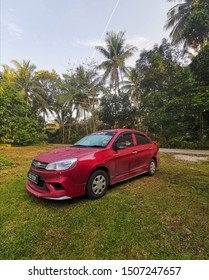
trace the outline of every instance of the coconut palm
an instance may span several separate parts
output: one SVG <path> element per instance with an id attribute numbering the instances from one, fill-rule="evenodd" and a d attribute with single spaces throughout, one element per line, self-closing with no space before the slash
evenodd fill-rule
<path id="1" fill-rule="evenodd" d="M 124 37 L 126 32 L 122 32 L 116 33 L 112 31 L 113 32 L 107 32 L 106 35 L 105 42 L 106 46 L 105 47 L 101 46 L 96 46 L 96 49 L 104 56 L 106 60 L 102 62 L 99 66 L 100 69 L 105 69 L 104 76 L 103 76 L 105 80 L 109 77 L 110 77 L 110 85 L 114 85 L 114 89 L 115 93 L 119 92 L 119 79 L 123 80 L 123 74 L 127 72 L 126 71 L 127 69 L 125 65 L 125 61 L 132 56 L 137 49 L 136 47 L 126 44 L 125 41 L 126 41 Z"/>
<path id="2" fill-rule="evenodd" d="M 16 60 L 12 60 L 12 62 L 15 66 L 16 68 L 14 71 L 14 79 L 17 86 L 23 95 L 25 100 L 29 104 L 31 100 L 31 96 L 32 88 L 34 81 L 34 72 L 36 68 L 36 66 L 35 65 L 30 63 L 30 61 L 23 60 L 22 63 Z"/>
<path id="3" fill-rule="evenodd" d="M 6 82 L 8 84 L 15 86 L 14 82 L 15 72 L 14 74 L 14 69 L 11 68 L 7 65 L 6 64 L 2 65 L 3 67 L 3 71 L 1 73 L 1 78 L 3 83 Z"/>
<path id="4" fill-rule="evenodd" d="M 128 80 L 124 81 L 124 83 L 121 89 L 121 90 L 125 92 L 130 96 L 133 103 L 135 107 L 138 107 L 139 103 L 140 96 L 142 93 L 142 89 L 140 84 L 141 78 L 139 73 L 137 69 L 135 68 L 130 68 L 132 69 L 128 70 L 127 75 Z"/>
<path id="5" fill-rule="evenodd" d="M 99 101 L 99 94 L 106 91 L 103 80 L 101 78 L 95 68 L 95 65 L 89 65 L 88 68 L 84 68 L 81 64 L 76 69 L 76 73 L 75 71 L 76 76 L 78 93 L 77 93 L 75 101 L 79 102 L 81 109 L 83 109 L 84 116 L 84 120 L 86 119 L 86 115 L 85 117 L 86 112 L 90 113 L 91 117 L 91 122 L 92 124 L 91 131 L 95 131 L 96 129 L 96 108 L 98 107 Z"/>
<path id="6" fill-rule="evenodd" d="M 177 4 L 168 11 L 167 16 L 168 17 L 167 21 L 165 25 L 165 29 L 167 30 L 171 28 L 172 28 L 172 30 L 170 34 L 173 43 L 179 43 L 183 41 L 185 39 L 183 35 L 183 29 L 185 25 L 186 21 L 188 17 L 191 12 L 193 2 L 195 1 L 193 0 L 185 0 L 185 2 Z M 167 0 L 170 2 L 174 1 L 176 0 Z"/>
<path id="7" fill-rule="evenodd" d="M 72 96 L 70 99 L 70 93 L 67 93 L 63 92 L 56 96 L 54 104 L 54 112 L 56 116 L 55 123 L 57 124 L 60 129 L 61 135 L 61 142 L 64 143 L 66 142 L 66 128 L 67 124 L 72 117 L 73 113 Z"/>
<path id="8" fill-rule="evenodd" d="M 32 106 L 32 110 L 39 115 L 43 116 L 45 123 L 50 114 L 53 114 L 53 106 L 55 99 L 55 97 L 59 90 L 60 78 L 56 72 L 54 70 L 51 72 L 45 70 L 41 70 L 36 72 L 33 79 L 34 80 L 32 93 L 33 101 L 31 105 Z"/>
<path id="9" fill-rule="evenodd" d="M 3 80 L 8 83 L 9 83 L 17 89 L 26 101 L 28 108 L 30 107 L 35 114 L 43 116 L 45 121 L 47 115 L 50 108 L 50 99 L 46 90 L 43 83 L 40 83 L 41 79 L 43 80 L 44 74 L 49 72 L 45 71 L 39 71 L 35 73 L 36 66 L 28 61 L 24 60 L 20 62 L 16 60 L 12 60 L 12 64 L 16 67 L 12 68 L 7 65 L 3 65 L 4 70 L 3 75 Z"/>
<path id="10" fill-rule="evenodd" d="M 209 18 L 208 15 L 209 11 L 209 7 L 208 0 L 183 0 L 185 1 L 177 4 L 168 11 L 167 16 L 168 18 L 164 28 L 167 30 L 172 28 L 170 35 L 171 39 L 174 44 L 184 43 L 184 47 L 191 46 L 196 50 L 197 46 L 201 47 L 206 38 L 208 38 L 208 31 L 209 33 L 208 22 Z M 167 0 L 171 2 L 176 0 Z"/>

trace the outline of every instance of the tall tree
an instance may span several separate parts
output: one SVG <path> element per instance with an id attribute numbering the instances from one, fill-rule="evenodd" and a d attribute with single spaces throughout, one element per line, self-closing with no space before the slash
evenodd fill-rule
<path id="1" fill-rule="evenodd" d="M 34 82 L 34 75 L 36 67 L 33 63 L 32 65 L 28 59 L 28 61 L 24 60 L 21 62 L 20 62 L 16 60 L 12 60 L 12 63 L 15 65 L 16 69 L 14 69 L 14 81 L 17 87 L 22 94 L 28 105 L 30 103 L 32 99 L 31 95 L 32 93 L 32 89 Z"/>
<path id="2" fill-rule="evenodd" d="M 136 109 L 132 104 L 129 95 L 126 93 L 125 93 L 118 95 L 114 94 L 114 95 L 110 94 L 103 96 L 101 100 L 99 115 L 103 123 L 101 126 L 101 129 L 108 128 L 121 127 L 132 128 L 137 126 L 136 121 L 137 110 Z"/>
<path id="3" fill-rule="evenodd" d="M 85 118 L 85 112 L 89 112 L 91 119 L 90 123 L 91 123 L 90 131 L 95 131 L 96 129 L 96 110 L 98 106 L 99 102 L 99 96 L 101 92 L 105 93 L 106 91 L 105 87 L 104 86 L 104 82 L 100 76 L 99 75 L 97 69 L 96 69 L 94 64 L 91 64 L 87 66 L 89 67 L 80 66 L 76 68 L 76 73 L 75 71 L 77 83 L 78 93 L 77 97 L 79 97 L 80 95 L 81 101 L 80 99 L 81 103 L 84 113 L 84 120 Z"/>
<path id="4" fill-rule="evenodd" d="M 66 129 L 67 123 L 69 126 L 69 120 L 70 122 L 73 116 L 73 109 L 72 98 L 73 98 L 71 93 L 63 91 L 56 96 L 54 106 L 54 111 L 56 115 L 55 121 L 58 125 L 60 130 L 61 142 L 62 143 L 66 143 L 67 141 L 68 136 L 68 132 Z"/>
<path id="5" fill-rule="evenodd" d="M 204 145 L 205 140 L 209 139 L 209 43 L 203 47 L 201 51 L 199 51 L 198 55 L 195 57 L 190 65 L 190 67 L 196 78 L 198 84 L 197 93 L 194 98 L 194 107 L 198 109 L 199 113 L 199 146 L 201 149 Z"/>
<path id="6" fill-rule="evenodd" d="M 167 14 L 167 21 L 165 25 L 165 27 L 167 30 L 171 28 L 172 28 L 170 35 L 171 38 L 173 43 L 178 43 L 183 41 L 184 40 L 183 33 L 184 26 L 186 21 L 188 17 L 191 12 L 192 6 L 192 2 L 193 4 L 194 0 L 185 0 L 185 2 L 176 4 L 176 5 L 169 10 Z M 176 0 L 166 0 L 169 2 L 173 2 Z"/>
<path id="7" fill-rule="evenodd" d="M 209 1 L 207 0 L 196 0 L 193 4 L 191 13 L 188 18 L 185 25 L 184 30 L 184 36 L 186 39 L 188 45 L 192 47 L 198 52 L 202 50 L 203 46 L 207 44 L 209 41 Z"/>
<path id="8" fill-rule="evenodd" d="M 3 67 L 3 71 L 1 73 L 1 83 L 6 83 L 7 85 L 10 84 L 10 86 L 14 86 L 14 87 L 16 86 L 15 81 L 15 73 L 14 69 L 13 69 L 7 65 L 4 64 Z"/>
<path id="9" fill-rule="evenodd" d="M 46 135 L 44 134 L 36 116 L 32 115 L 26 102 L 23 98 L 19 93 L 15 87 L 13 87 L 9 84 L 4 83 L 0 87 L 0 143 L 9 143 L 17 145 L 29 145 L 35 143 L 37 143 L 41 141 L 46 140 Z"/>
<path id="10" fill-rule="evenodd" d="M 209 32 L 209 4 L 208 0 L 186 0 L 182 2 L 177 4 L 168 11 L 167 16 L 167 21 L 165 27 L 167 30 L 172 28 L 170 35 L 171 39 L 174 44 L 184 43 L 185 48 L 189 46 L 195 48 L 195 50 L 202 47 L 204 41 L 208 40 Z M 171 2 L 176 0 L 167 0 Z"/>
<path id="11" fill-rule="evenodd" d="M 44 70 L 40 70 L 36 72 L 35 73 L 34 78 L 33 95 L 32 106 L 32 110 L 39 115 L 43 116 L 44 123 L 46 123 L 46 118 L 50 116 L 48 115 L 53 112 L 53 105 L 55 100 L 55 96 L 58 94 L 59 90 L 60 83 L 60 78 L 56 72 L 54 70 L 51 72 Z"/>
<path id="12" fill-rule="evenodd" d="M 189 147 L 191 148 L 195 146 L 194 142 L 198 141 L 199 117 L 198 110 L 194 106 L 194 98 L 196 91 L 196 82 L 191 72 L 189 67 L 182 67 L 175 58 L 178 57 L 177 50 L 163 39 L 161 46 L 155 46 L 153 50 L 143 52 L 137 62 L 137 68 L 144 73 L 141 82 L 143 92 L 140 97 L 140 111 L 142 123 L 141 124 L 142 130 L 144 130 L 151 134 L 157 135 L 161 145 L 169 147 Z"/>
<path id="13" fill-rule="evenodd" d="M 20 62 L 16 60 L 11 60 L 15 67 L 13 68 L 9 67 L 8 65 L 4 65 L 4 70 L 2 74 L 3 81 L 8 84 L 16 88 L 17 90 L 25 100 L 28 107 L 33 113 L 39 116 L 43 119 L 45 124 L 45 118 L 49 111 L 52 104 L 52 92 L 55 93 L 55 87 L 53 88 L 58 75 L 54 72 L 43 71 L 39 71 L 35 72 L 36 66 L 28 61 L 24 60 Z"/>
<path id="14" fill-rule="evenodd" d="M 119 83 L 120 79 L 123 80 L 123 76 L 127 69 L 125 65 L 126 60 L 132 56 L 137 49 L 136 47 L 126 44 L 125 33 L 126 32 L 122 32 L 116 33 L 112 31 L 113 32 L 107 32 L 106 35 L 105 42 L 106 46 L 105 47 L 101 46 L 96 46 L 96 49 L 103 55 L 106 60 L 102 62 L 99 66 L 100 69 L 104 69 L 104 77 L 105 81 L 109 76 L 110 78 L 110 84 L 114 86 L 114 90 L 116 94 L 119 92 Z"/>
<path id="15" fill-rule="evenodd" d="M 125 92 L 130 96 L 133 103 L 135 107 L 138 107 L 140 100 L 140 96 L 142 93 L 141 80 L 142 77 L 141 77 L 139 69 L 133 68 L 131 68 L 127 73 L 127 80 L 125 80 L 123 85 L 121 88 L 121 90 Z"/>

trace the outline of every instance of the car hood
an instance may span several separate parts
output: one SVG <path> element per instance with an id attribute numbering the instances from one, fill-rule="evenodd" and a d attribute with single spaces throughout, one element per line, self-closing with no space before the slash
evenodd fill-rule
<path id="1" fill-rule="evenodd" d="M 52 150 L 39 155 L 34 159 L 41 162 L 49 163 L 61 160 L 72 158 L 76 158 L 80 159 L 84 157 L 92 157 L 97 150 L 98 152 L 98 149 L 96 148 L 80 148 L 69 147 L 65 148 L 61 148 Z"/>

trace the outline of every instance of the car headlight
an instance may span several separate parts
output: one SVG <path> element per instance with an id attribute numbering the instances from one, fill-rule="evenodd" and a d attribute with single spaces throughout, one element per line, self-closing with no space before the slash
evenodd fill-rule
<path id="1" fill-rule="evenodd" d="M 57 171 L 66 170 L 73 167 L 76 163 L 77 162 L 77 158 L 72 158 L 68 159 L 54 162 L 51 163 L 46 166 L 46 170 L 53 170 Z"/>

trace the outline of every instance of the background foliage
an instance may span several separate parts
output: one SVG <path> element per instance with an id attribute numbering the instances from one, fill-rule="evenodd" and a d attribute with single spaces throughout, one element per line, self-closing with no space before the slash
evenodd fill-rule
<path id="1" fill-rule="evenodd" d="M 23 98 L 15 89 L 8 85 L 2 85 L 0 93 L 0 128 L 1 126 L 0 135 L 0 143 L 8 143 L 16 145 L 29 145 L 33 143 L 37 143 L 42 141 L 46 139 L 46 135 L 42 131 L 41 125 L 39 124 L 36 116 L 31 115 L 30 109 L 28 108 L 26 103 Z"/>
<path id="2" fill-rule="evenodd" d="M 161 45 L 155 45 L 150 51 L 144 50 L 139 54 L 135 67 L 127 67 L 126 62 L 137 50 L 134 46 L 126 44 L 125 32 L 106 32 L 105 46 L 94 46 L 104 59 L 99 66 L 91 60 L 88 64 L 78 65 L 60 76 L 55 71 L 37 70 L 35 65 L 28 61 L 12 61 L 14 68 L 3 64 L 3 69 L 0 73 L 0 143 L 9 143 L 15 145 L 28 145 L 42 141 L 47 141 L 55 143 L 72 143 L 84 135 L 98 129 L 118 127 L 125 127 L 136 128 L 147 133 L 162 146 L 167 147 L 192 148 L 209 148 L 209 7 L 208 0 L 185 0 L 174 4 L 173 8 L 168 11 L 165 28 L 171 30 L 170 36 L 171 42 L 163 39 Z"/>

